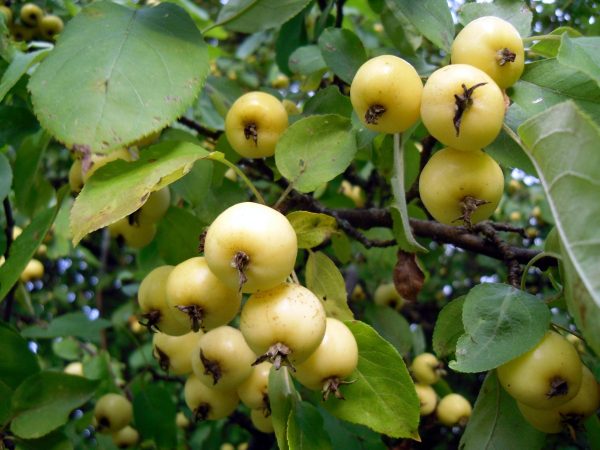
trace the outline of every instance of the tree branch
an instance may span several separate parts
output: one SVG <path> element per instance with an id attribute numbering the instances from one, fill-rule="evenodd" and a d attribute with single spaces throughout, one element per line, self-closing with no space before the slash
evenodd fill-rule
<path id="1" fill-rule="evenodd" d="M 183 125 L 195 131 L 200 134 L 209 138 L 216 141 L 220 137 L 222 133 L 219 131 L 214 131 L 207 128 L 192 119 L 182 116 L 176 120 Z"/>
<path id="2" fill-rule="evenodd" d="M 9 198 L 7 196 L 3 201 L 3 207 L 6 220 L 6 226 L 5 230 L 6 240 L 6 245 L 4 255 L 5 260 L 9 260 L 8 259 L 13 241 L 13 235 L 15 223 Z M 4 309 L 4 313 L 3 317 L 4 321 L 9 322 L 14 302 L 15 292 L 17 284 L 14 284 L 7 294 Z"/>

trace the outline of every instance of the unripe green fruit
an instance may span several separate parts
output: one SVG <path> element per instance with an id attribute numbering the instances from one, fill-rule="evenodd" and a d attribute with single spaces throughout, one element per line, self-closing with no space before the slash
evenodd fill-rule
<path id="1" fill-rule="evenodd" d="M 61 33 L 64 27 L 64 24 L 61 18 L 55 15 L 45 15 L 41 20 L 38 27 L 41 34 L 43 38 L 51 41 L 55 39 L 57 35 Z"/>
<path id="2" fill-rule="evenodd" d="M 35 4 L 31 3 L 26 3 L 21 7 L 20 14 L 21 21 L 25 24 L 31 27 L 36 27 L 41 20 L 43 16 L 43 12 L 41 8 Z"/>

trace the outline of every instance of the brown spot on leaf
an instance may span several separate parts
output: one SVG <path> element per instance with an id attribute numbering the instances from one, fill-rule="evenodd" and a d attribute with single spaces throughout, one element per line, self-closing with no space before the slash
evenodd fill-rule
<path id="1" fill-rule="evenodd" d="M 396 289 L 401 296 L 406 299 L 412 301 L 416 301 L 418 295 L 424 283 L 424 275 L 417 263 L 415 254 L 399 250 L 397 254 L 397 262 L 393 271 L 393 281 Z"/>

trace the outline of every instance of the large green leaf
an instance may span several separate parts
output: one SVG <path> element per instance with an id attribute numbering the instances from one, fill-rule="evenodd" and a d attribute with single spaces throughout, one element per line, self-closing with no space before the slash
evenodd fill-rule
<path id="1" fill-rule="evenodd" d="M 570 309 L 583 331 L 589 334 L 598 333 L 598 322 L 595 318 L 600 304 L 600 229 L 595 225 L 600 215 L 600 184 L 597 171 L 600 166 L 600 152 L 598 146 L 600 139 L 600 129 L 571 102 L 566 102 L 552 108 L 522 124 L 519 130 L 519 135 L 534 161 L 552 213 L 560 239 L 564 255 L 568 260 L 568 267 L 572 267 L 580 279 L 577 283 L 573 271 L 567 270 L 571 282 Z"/>
<path id="2" fill-rule="evenodd" d="M 171 449 L 176 447 L 177 436 L 176 432 L 175 419 L 177 411 L 176 405 L 168 391 L 163 387 L 156 385 L 148 385 L 136 392 L 133 399 L 133 409 L 136 427 L 142 436 L 147 439 L 152 439 L 157 444 L 158 448 Z"/>
<path id="3" fill-rule="evenodd" d="M 531 349 L 542 339 L 550 324 L 550 312 L 547 306 L 539 299 L 532 295 L 505 284 L 480 284 L 471 289 L 465 299 L 462 312 L 462 320 L 465 332 L 457 341 L 455 355 L 457 359 L 448 365 L 454 370 L 462 372 L 481 372 L 495 368 Z"/>
<path id="4" fill-rule="evenodd" d="M 454 23 L 446 0 L 422 0 L 418 1 L 410 0 L 385 0 L 386 4 L 393 14 L 399 13 L 399 20 L 407 19 L 430 41 L 439 48 L 449 52 L 454 38 Z"/>
<path id="5" fill-rule="evenodd" d="M 275 28 L 280 26 L 304 9 L 304 8 L 311 0 L 230 0 L 223 7 L 219 13 L 216 25 L 223 25 L 232 30 L 247 33 L 253 33 L 271 28 Z"/>
<path id="6" fill-rule="evenodd" d="M 45 210 L 41 213 L 35 216 L 30 224 L 24 230 L 20 236 L 14 241 L 10 251 L 10 255 L 6 262 L 0 268 L 0 303 L 5 299 L 12 286 L 18 281 L 21 274 L 50 229 L 60 208 L 61 201 L 67 191 L 68 185 L 59 192 L 57 204 Z"/>
<path id="7" fill-rule="evenodd" d="M 290 450 L 328 450 L 332 449 L 330 438 L 324 428 L 324 422 L 322 417 L 317 408 L 308 402 L 299 401 L 295 402 L 294 406 L 291 410 L 288 420 L 288 442 Z"/>
<path id="8" fill-rule="evenodd" d="M 16 448 L 20 450 L 73 450 L 74 448 L 70 438 L 60 429 L 58 429 L 38 439 L 17 439 L 17 444 Z"/>
<path id="9" fill-rule="evenodd" d="M 347 303 L 347 294 L 344 279 L 334 262 L 321 252 L 310 252 L 306 266 L 306 282 L 307 288 L 323 301 L 323 304 L 328 317 L 333 317 L 339 320 L 351 320 L 354 316 Z"/>
<path id="10" fill-rule="evenodd" d="M 100 343 L 100 331 L 111 326 L 110 321 L 103 319 L 90 320 L 83 312 L 73 312 L 58 316 L 46 325 L 33 325 L 22 330 L 22 335 L 27 338 L 42 339 L 51 339 L 59 337 L 71 336 L 81 338 L 91 342 Z"/>
<path id="11" fill-rule="evenodd" d="M 402 358 L 392 345 L 379 336 L 376 331 L 366 324 L 358 321 L 345 322 L 356 338 L 359 351 L 358 369 L 348 378 L 355 380 L 352 384 L 341 386 L 346 400 L 340 400 L 332 396 L 324 403 L 324 407 L 336 417 L 354 423 L 365 425 L 377 432 L 397 438 L 401 437 L 419 439 L 418 429 L 419 415 L 419 401 L 412 381 Z"/>
<path id="12" fill-rule="evenodd" d="M 482 386 L 472 414 L 460 443 L 460 450 L 509 449 L 519 449 L 536 450 L 541 449 L 545 441 L 545 434 L 535 429 L 525 421 L 517 407 L 515 401 L 501 386 L 494 372 L 489 372 Z"/>
<path id="13" fill-rule="evenodd" d="M 546 111 L 552 106 L 570 99 L 574 101 L 581 109 L 591 115 L 594 120 L 600 122 L 600 88 L 595 80 L 584 73 L 562 64 L 557 59 L 548 59 L 525 65 L 525 70 L 521 78 L 512 88 L 513 92 L 510 98 L 529 116 Z"/>
<path id="14" fill-rule="evenodd" d="M 402 356 L 408 356 L 412 346 L 412 342 L 413 338 L 409 323 L 400 313 L 388 306 L 369 304 L 365 311 L 365 316 L 369 324 L 385 339 L 395 347 Z"/>
<path id="15" fill-rule="evenodd" d="M 288 62 L 291 71 L 298 74 L 307 75 L 326 69 L 327 66 L 320 49 L 317 45 L 308 45 L 297 48 L 290 56 Z"/>
<path id="16" fill-rule="evenodd" d="M 542 56 L 549 58 L 553 58 L 557 56 L 561 44 L 561 40 L 545 39 L 537 42 L 531 46 L 530 53 Z M 561 35 L 566 33 L 571 37 L 581 37 L 582 33 L 575 29 L 567 26 L 563 26 L 555 29 L 550 32 L 551 35 Z"/>
<path id="17" fill-rule="evenodd" d="M 0 81 L 0 100 L 1 102 L 10 90 L 29 69 L 31 67 L 45 58 L 50 51 L 49 47 L 48 48 L 26 53 L 16 52 L 6 71 L 4 72 Z"/>
<path id="18" fill-rule="evenodd" d="M 349 97 L 342 94 L 337 86 L 328 86 L 327 88 L 321 89 L 312 97 L 307 100 L 303 108 L 303 115 L 322 114 L 337 114 L 346 117 L 352 117 L 353 108 Z"/>
<path id="19" fill-rule="evenodd" d="M 35 112 L 42 125 L 69 148 L 74 144 L 87 145 L 92 152 L 108 153 L 166 126 L 183 113 L 196 97 L 209 69 L 207 49 L 195 24 L 183 9 L 171 3 L 163 3 L 154 7 L 133 10 L 111 2 L 100 1 L 85 7 L 65 28 L 54 50 L 40 65 L 29 82 Z"/>
<path id="20" fill-rule="evenodd" d="M 99 168 L 87 182 L 74 204 L 71 214 L 71 229 L 73 236 L 73 243 L 77 244 L 86 234 L 116 221 L 141 207 L 150 193 L 163 187 L 180 178 L 188 172 L 196 160 L 206 157 L 209 153 L 199 146 L 191 143 L 169 141 L 150 147 L 142 152 L 139 160 L 132 162 L 118 160 Z"/>
<path id="21" fill-rule="evenodd" d="M 361 40 L 351 30 L 336 28 L 328 28 L 322 32 L 319 38 L 318 43 L 323 58 L 327 65 L 337 76 L 348 84 L 352 83 L 355 73 L 366 60 L 367 56 Z"/>
<path id="22" fill-rule="evenodd" d="M 310 192 L 315 190 L 324 183 L 330 181 L 345 170 L 352 161 L 357 150 L 355 136 L 349 119 L 334 114 L 326 115 L 312 116 L 301 119 L 291 125 L 281 137 L 276 147 L 275 156 L 276 165 L 279 170 L 294 186 L 299 192 Z"/>
<path id="23" fill-rule="evenodd" d="M 41 372 L 24 380 L 14 393 L 12 400 L 12 409 L 14 416 L 11 425 L 11 430 L 15 435 L 27 439 L 38 438 L 47 434 L 67 422 L 69 415 L 72 410 L 88 401 L 93 395 L 98 384 L 97 381 L 89 380 L 83 377 L 54 372 Z"/>
<path id="24" fill-rule="evenodd" d="M 437 318 L 432 339 L 432 345 L 437 356 L 441 358 L 453 354 L 455 351 L 457 342 L 460 337 L 465 331 L 462 319 L 462 314 L 465 297 L 461 296 L 447 304 L 440 312 Z"/>
<path id="25" fill-rule="evenodd" d="M 25 378 L 36 373 L 40 370 L 39 364 L 37 358 L 29 349 L 26 341 L 15 331 L 3 322 L 0 322 L 0 340 L 2 347 L 2 356 L 0 359 L 0 383 L 12 389 L 16 388 Z"/>
<path id="26" fill-rule="evenodd" d="M 574 39 L 570 38 L 568 32 L 562 35 L 561 43 L 558 54 L 558 60 L 563 64 L 585 73 L 590 77 L 594 79 L 600 84 L 600 37 L 583 37 Z"/>
<path id="27" fill-rule="evenodd" d="M 531 31 L 531 26 L 533 14 L 525 2 L 510 0 L 497 0 L 492 3 L 470 3 L 462 5 L 458 11 L 460 22 L 464 25 L 482 16 L 494 16 L 499 17 L 509 22 L 519 31 L 520 35 L 524 37 L 529 35 Z"/>
<path id="28" fill-rule="evenodd" d="M 2 125 L 0 128 L 0 147 L 9 144 L 17 149 L 21 145 L 21 141 L 27 136 L 34 133 L 39 130 L 39 125 L 35 117 L 28 108 L 19 106 L 5 105 L 0 105 L 0 122 Z"/>

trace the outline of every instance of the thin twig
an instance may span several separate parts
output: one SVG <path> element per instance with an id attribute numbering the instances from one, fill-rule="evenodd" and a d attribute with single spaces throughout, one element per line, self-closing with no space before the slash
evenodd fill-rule
<path id="1" fill-rule="evenodd" d="M 473 230 L 480 232 L 495 245 L 500 252 L 508 269 L 508 282 L 514 287 L 519 288 L 521 275 L 521 265 L 517 259 L 510 245 L 500 238 L 496 229 L 487 221 L 475 225 Z"/>
<path id="2" fill-rule="evenodd" d="M 215 141 L 218 140 L 222 133 L 223 132 L 211 130 L 203 126 L 199 123 L 195 121 L 184 116 L 181 117 L 176 120 L 180 123 L 204 136 L 209 138 Z"/>
<path id="3" fill-rule="evenodd" d="M 100 267 L 98 273 L 98 278 L 102 279 L 107 270 L 107 265 L 110 246 L 110 236 L 108 226 L 102 230 L 100 250 Z M 99 282 L 95 297 L 96 303 L 96 307 L 102 317 L 104 313 L 103 292 L 102 283 Z M 101 349 L 107 350 L 108 346 L 107 333 L 105 328 L 100 331 L 101 339 Z"/>
<path id="4" fill-rule="evenodd" d="M 337 28 L 341 28 L 342 26 L 344 16 L 343 11 L 343 7 L 346 0 L 337 0 L 336 3 L 336 17 L 334 26 Z"/>
<path id="5" fill-rule="evenodd" d="M 5 236 L 6 234 L 6 245 L 4 255 L 5 260 L 9 260 L 8 259 L 13 241 L 13 235 L 15 224 L 11 205 L 8 196 L 3 201 L 3 206 L 6 219 Z M 7 322 L 9 321 L 11 316 L 15 295 L 16 288 L 17 284 L 14 284 L 7 294 L 5 302 L 3 319 Z"/>

